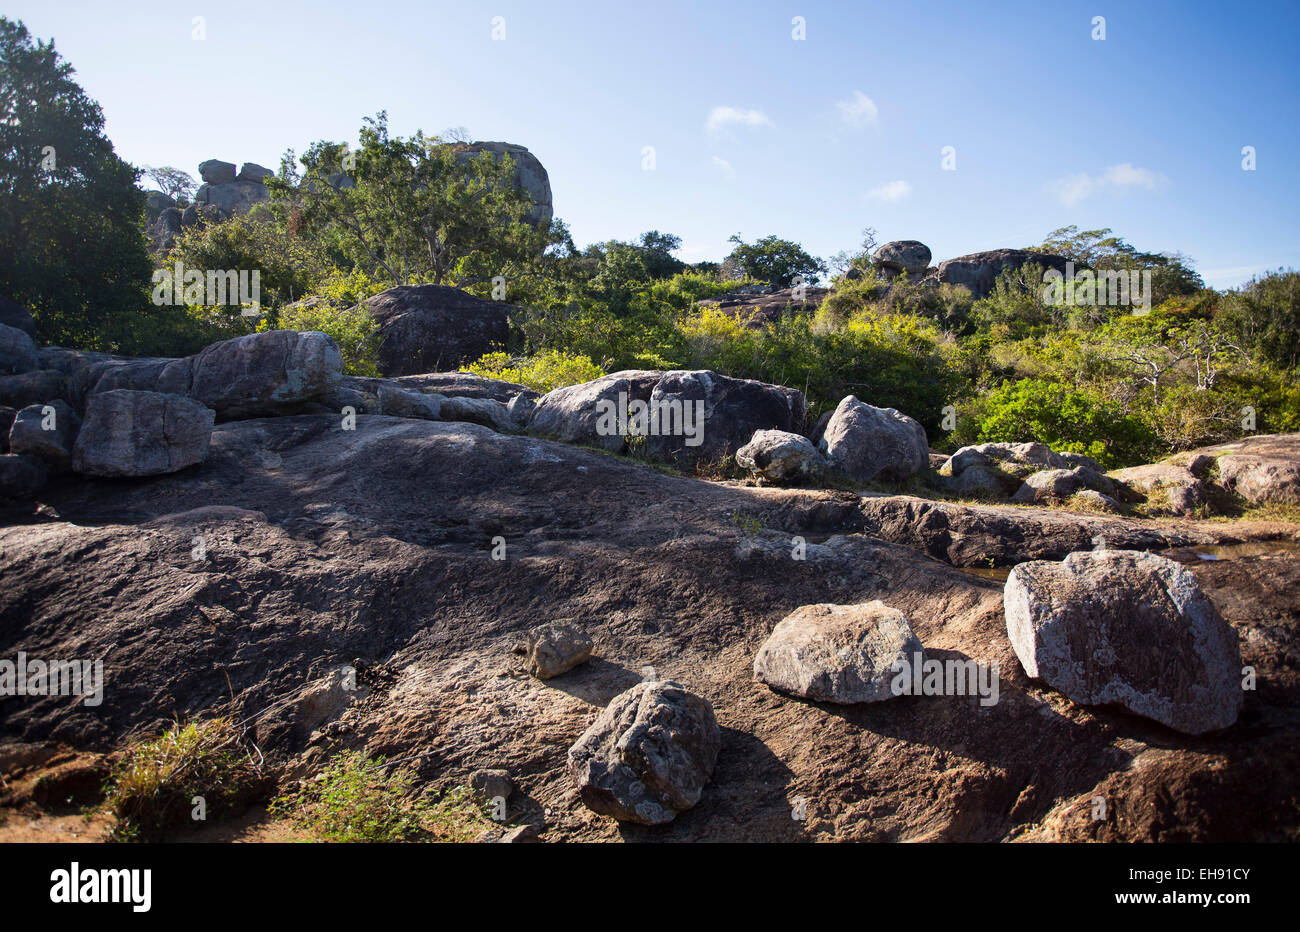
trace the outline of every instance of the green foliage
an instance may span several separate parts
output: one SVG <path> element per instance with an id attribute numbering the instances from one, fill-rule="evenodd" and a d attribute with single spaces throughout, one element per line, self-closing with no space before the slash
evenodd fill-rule
<path id="1" fill-rule="evenodd" d="M 436 803 L 413 795 L 416 774 L 407 769 L 393 769 L 380 757 L 370 759 L 361 751 L 347 751 L 336 757 L 317 777 L 296 791 L 273 800 L 270 809 L 272 814 L 290 819 L 315 841 L 340 843 L 383 843 L 420 841 L 471 842 L 494 824 L 468 789 L 452 790 Z"/>
<path id="2" fill-rule="evenodd" d="M 504 352 L 489 353 L 461 370 L 481 376 L 513 382 L 543 393 L 565 386 L 590 381 L 604 374 L 588 357 L 554 350 L 548 350 L 532 356 L 517 359 Z"/>
<path id="3" fill-rule="evenodd" d="M 281 308 L 276 329 L 304 331 L 319 331 L 331 337 L 339 346 L 345 373 L 357 376 L 377 377 L 381 375 L 377 363 L 377 323 L 368 311 L 360 307 L 346 307 L 327 298 L 310 298 Z M 268 325 L 258 329 L 272 329 Z"/>
<path id="4" fill-rule="evenodd" d="M 53 43 L 34 42 L 25 26 L 0 16 L 0 290 L 32 311 L 40 341 L 91 349 L 120 350 L 131 345 L 134 334 L 148 323 L 146 296 L 150 270 L 143 228 L 144 194 L 136 185 L 139 172 L 117 156 L 103 132 L 103 110 L 72 80 L 73 68 L 56 53 Z"/>
<path id="5" fill-rule="evenodd" d="M 762 238 L 752 244 L 746 244 L 737 233 L 728 240 L 736 245 L 729 258 L 748 278 L 767 282 L 778 288 L 790 287 L 801 276 L 805 284 L 813 285 L 828 269 L 824 263 L 804 251 L 800 244 L 770 235 Z"/>
<path id="6" fill-rule="evenodd" d="M 1280 270 L 1255 278 L 1240 290 L 1229 293 L 1216 316 L 1216 321 L 1252 359 L 1280 368 L 1293 370 L 1300 365 L 1300 271 Z"/>
<path id="7" fill-rule="evenodd" d="M 166 829 L 191 822 L 192 798 L 202 795 L 209 815 L 218 815 L 251 793 L 260 777 L 240 742 L 238 730 L 228 717 L 175 725 L 159 737 L 134 744 L 111 773 L 103 807 L 117 818 L 112 837 L 116 840 L 159 840 Z"/>
<path id="8" fill-rule="evenodd" d="M 449 276 L 458 281 L 483 280 L 499 274 L 509 279 L 555 243 L 559 228 L 533 226 L 526 220 L 533 203 L 514 183 L 514 160 L 483 151 L 469 158 L 459 147 L 419 132 L 409 139 L 390 136 L 384 112 L 366 120 L 360 131 L 360 148 L 353 153 L 345 144 L 318 141 L 301 157 L 301 174 L 289 155 L 283 160 L 282 178 L 267 180 L 273 197 L 293 205 L 295 230 L 323 245 L 341 249 L 348 267 L 359 267 L 372 277 L 384 276 L 397 286 L 427 279 L 440 284 Z"/>
<path id="9" fill-rule="evenodd" d="M 959 412 L 953 442 L 960 445 L 988 442 L 1043 442 L 1054 450 L 1082 453 L 1095 459 L 1107 468 L 1144 462 L 1156 451 L 1155 439 L 1150 428 L 1115 404 L 1091 393 L 1040 379 L 1022 379 L 1000 386 Z"/>

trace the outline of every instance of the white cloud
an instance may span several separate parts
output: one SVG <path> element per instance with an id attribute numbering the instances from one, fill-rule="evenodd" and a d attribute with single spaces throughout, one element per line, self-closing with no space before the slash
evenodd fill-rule
<path id="1" fill-rule="evenodd" d="M 889 202 L 897 202 L 910 194 L 912 189 L 910 183 L 904 180 L 896 180 L 879 185 L 868 192 L 866 197 Z"/>
<path id="2" fill-rule="evenodd" d="M 874 101 L 859 90 L 855 90 L 851 98 L 847 100 L 837 102 L 836 106 L 840 113 L 842 122 L 851 127 L 861 127 L 876 124 L 878 119 L 878 109 Z"/>
<path id="3" fill-rule="evenodd" d="M 712 163 L 719 167 L 725 175 L 730 176 L 734 175 L 734 169 L 730 162 L 715 155 L 712 158 Z"/>
<path id="4" fill-rule="evenodd" d="M 1098 176 L 1080 172 L 1055 181 L 1049 185 L 1064 206 L 1072 206 L 1107 189 L 1143 188 L 1154 191 L 1168 183 L 1168 179 L 1163 174 L 1126 163 L 1111 166 Z"/>
<path id="5" fill-rule="evenodd" d="M 773 127 L 774 125 L 770 118 L 760 110 L 739 108 L 724 106 L 717 106 L 711 110 L 706 121 L 706 128 L 711 134 L 728 126 L 735 125 L 754 127 Z"/>

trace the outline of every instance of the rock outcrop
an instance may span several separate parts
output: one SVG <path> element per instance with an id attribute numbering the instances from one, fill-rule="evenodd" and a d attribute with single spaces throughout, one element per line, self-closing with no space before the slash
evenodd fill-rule
<path id="1" fill-rule="evenodd" d="M 528 220 L 537 225 L 549 224 L 553 217 L 553 199 L 548 173 L 539 160 L 525 146 L 497 141 L 485 141 L 457 146 L 457 157 L 462 159 L 473 158 L 484 152 L 490 153 L 499 161 L 503 155 L 508 155 L 514 163 L 514 174 L 516 185 L 530 197 L 534 205 Z"/>
<path id="2" fill-rule="evenodd" d="M 1091 705 L 1115 704 L 1187 734 L 1199 734 L 1222 729 L 1234 723 L 1243 704 L 1241 661 L 1236 634 L 1197 585 L 1191 573 L 1176 562 L 1148 553 L 1109 550 L 1072 553 L 1061 563 L 1035 562 L 1016 565 L 1006 582 L 1004 601 L 1008 636 L 1028 676 L 1042 680 L 1076 702 Z"/>
<path id="3" fill-rule="evenodd" d="M 37 368 L 37 349 L 30 335 L 21 329 L 0 322 L 0 375 L 10 375 L 28 372 Z"/>
<path id="4" fill-rule="evenodd" d="M 697 804 L 712 774 L 721 746 L 721 734 L 711 704 L 674 681 L 650 681 L 641 683 L 614 698 L 568 752 L 568 772 L 579 789 L 583 803 L 597 813 L 644 825 L 662 825 Z"/>
<path id="5" fill-rule="evenodd" d="M 194 357 L 190 395 L 214 410 L 221 419 L 286 413 L 331 394 L 342 379 L 342 361 L 339 349 L 333 339 L 320 332 L 270 331 L 238 337 L 211 345 Z"/>
<path id="6" fill-rule="evenodd" d="M 843 704 L 876 702 L 894 697 L 890 686 L 901 664 L 912 665 L 922 656 L 922 647 L 903 613 L 878 600 L 856 605 L 815 604 L 801 607 L 780 621 L 755 657 L 753 668 L 756 679 L 783 693 L 814 700 Z"/>
<path id="7" fill-rule="evenodd" d="M 72 452 L 81 424 L 80 418 L 66 402 L 57 399 L 47 404 L 29 406 L 17 412 L 9 432 L 8 444 L 10 453 L 25 454 L 39 458 L 55 471 L 65 471 L 71 467 Z"/>
<path id="8" fill-rule="evenodd" d="M 862 483 L 878 478 L 886 480 L 904 479 L 927 468 L 929 463 L 928 444 L 924 428 L 915 420 L 893 408 L 878 408 L 860 401 L 855 396 L 847 396 L 840 402 L 825 428 L 819 446 L 830 467 L 855 482 Z"/>
<path id="9" fill-rule="evenodd" d="M 1217 457 L 1218 482 L 1224 487 L 1253 504 L 1300 504 L 1300 434 L 1275 434 L 1250 436 L 1234 442 L 1206 448 L 1196 452 Z"/>
<path id="10" fill-rule="evenodd" d="M 975 299 L 983 298 L 993 291 L 998 276 L 1006 269 L 1016 269 L 1030 263 L 1065 273 L 1067 261 L 1065 257 L 1019 249 L 998 249 L 952 258 L 941 262 L 934 273 L 926 278 L 942 283 L 967 287 Z"/>

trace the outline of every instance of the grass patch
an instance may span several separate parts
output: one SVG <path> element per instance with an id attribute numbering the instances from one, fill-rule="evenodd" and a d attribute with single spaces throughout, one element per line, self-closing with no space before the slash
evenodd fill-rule
<path id="1" fill-rule="evenodd" d="M 240 740 L 240 731 L 228 716 L 182 724 L 178 722 L 158 737 L 139 742 L 129 748 L 121 762 L 111 771 L 105 790 L 103 808 L 117 819 L 109 838 L 115 841 L 152 841 L 160 839 L 167 829 L 193 822 L 194 797 L 202 797 L 207 816 L 220 815 L 254 795 L 262 776 Z"/>
<path id="2" fill-rule="evenodd" d="M 370 758 L 358 750 L 340 753 L 321 773 L 293 793 L 280 796 L 271 802 L 270 813 L 290 820 L 314 841 L 339 843 L 374 842 L 472 842 L 488 829 L 502 826 L 489 817 L 486 808 L 468 788 L 455 788 L 436 801 L 414 795 L 415 773 L 408 769 L 395 769 L 386 765 L 382 757 Z"/>

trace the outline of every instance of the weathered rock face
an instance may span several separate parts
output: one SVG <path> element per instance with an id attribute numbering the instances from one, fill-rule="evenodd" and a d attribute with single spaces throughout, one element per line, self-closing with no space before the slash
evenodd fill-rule
<path id="1" fill-rule="evenodd" d="M 1078 466 L 1071 469 L 1048 469 L 1034 473 L 1027 478 L 1013 497 L 1013 501 L 1026 504 L 1047 503 L 1066 500 L 1080 490 L 1091 489 L 1108 496 L 1114 493 L 1114 483 L 1100 472 L 1085 466 Z"/>
<path id="2" fill-rule="evenodd" d="M 1047 269 L 1055 269 L 1064 273 L 1067 261 L 1064 257 L 1018 249 L 999 249 L 952 258 L 940 263 L 934 277 L 937 282 L 967 287 L 976 299 L 987 296 L 993 289 L 999 274 L 1005 269 L 1014 269 L 1033 262 Z"/>
<path id="3" fill-rule="evenodd" d="M 696 804 L 712 774 L 721 745 L 721 734 L 711 704 L 674 681 L 647 681 L 615 697 L 568 752 L 568 772 L 579 788 L 584 805 L 598 813 L 645 825 L 662 825 Z"/>
<path id="4" fill-rule="evenodd" d="M 498 401 L 487 398 L 450 397 L 443 400 L 441 408 L 441 417 L 445 420 L 462 421 L 479 424 L 500 431 L 518 430 L 519 426 L 504 404 Z"/>
<path id="5" fill-rule="evenodd" d="M 1227 444 L 1206 448 L 1201 452 L 1217 456 L 1219 483 L 1254 504 L 1300 504 L 1300 434 L 1255 435 Z"/>
<path id="6" fill-rule="evenodd" d="M 548 679 L 564 673 L 585 662 L 592 656 L 593 640 L 584 632 L 572 624 L 550 623 L 537 626 L 529 630 L 523 645 L 528 672 L 539 679 Z"/>
<path id="7" fill-rule="evenodd" d="M 916 240 L 893 241 L 882 245 L 877 249 L 872 258 L 874 263 L 883 268 L 894 273 L 901 272 L 912 274 L 923 272 L 928 268 L 931 260 L 931 250 L 924 244 Z"/>
<path id="8" fill-rule="evenodd" d="M 802 435 L 780 430 L 760 430 L 755 432 L 749 442 L 736 452 L 737 465 L 772 482 L 780 482 L 806 480 L 818 475 L 825 467 L 825 461 L 810 440 Z"/>
<path id="9" fill-rule="evenodd" d="M 375 413 L 407 418 L 416 418 L 430 420 L 440 420 L 442 415 L 443 396 L 433 394 L 428 394 L 412 390 L 405 390 L 381 383 L 378 389 L 378 405 Z"/>
<path id="10" fill-rule="evenodd" d="M 337 344 L 329 336 L 318 332 L 270 331 L 238 337 L 208 346 L 194 358 L 191 396 L 214 410 L 220 418 L 235 418 L 288 412 L 329 395 L 338 387 L 342 377 L 342 359 Z"/>
<path id="11" fill-rule="evenodd" d="M 39 404 L 66 396 L 68 389 L 67 379 L 60 372 L 42 369 L 8 376 L 0 376 L 0 405 L 21 409 L 32 404 Z"/>
<path id="12" fill-rule="evenodd" d="M 80 419 L 70 406 L 62 400 L 56 400 L 44 405 L 31 405 L 17 413 L 9 433 L 9 448 L 11 453 L 31 455 L 45 461 L 50 468 L 59 471 L 66 471 L 71 465 L 71 456 L 76 437 L 80 427 Z"/>
<path id="13" fill-rule="evenodd" d="M 914 664 L 923 653 L 922 646 L 903 613 L 877 600 L 858 605 L 819 604 L 800 607 L 781 621 L 758 652 L 753 667 L 756 679 L 783 693 L 814 700 L 845 704 L 875 702 L 892 698 L 891 683 L 896 674 L 895 664 Z"/>
<path id="14" fill-rule="evenodd" d="M 1088 705 L 1116 704 L 1182 732 L 1200 734 L 1225 728 L 1235 721 L 1242 705 L 1241 662 L 1237 636 L 1197 585 L 1191 573 L 1176 562 L 1151 554 L 1129 551 L 1073 552 L 1063 563 L 1031 562 L 1013 568 L 1003 593 L 1008 636 L 1027 674 L 1046 682 L 1076 702 Z"/>
<path id="15" fill-rule="evenodd" d="M 471 158 L 483 152 L 490 152 L 498 159 L 507 154 L 513 160 L 516 184 L 533 200 L 534 207 L 528 218 L 535 224 L 549 224 L 553 216 L 552 194 L 548 174 L 538 159 L 524 146 L 502 142 L 490 141 L 474 143 L 458 147 L 458 158 Z"/>
<path id="16" fill-rule="evenodd" d="M 175 472 L 203 461 L 207 453 L 215 413 L 194 400 L 177 395 L 125 390 L 115 390 L 95 394 L 88 402 L 86 414 L 73 451 L 72 466 L 76 472 L 89 475 L 111 477 L 152 476 Z"/>
<path id="17" fill-rule="evenodd" d="M 700 462 L 716 462 L 737 452 L 758 430 L 773 429 L 794 433 L 806 419 L 806 403 L 802 392 L 782 386 L 723 376 L 707 370 L 679 371 L 628 370 L 550 392 L 538 399 L 528 422 L 528 432 L 573 443 L 592 444 L 617 453 L 630 445 L 645 455 L 683 465 Z"/>
<path id="18" fill-rule="evenodd" d="M 254 205 L 270 200 L 270 192 L 261 181 L 232 181 L 228 183 L 201 185 L 195 194 L 195 202 L 201 210 L 204 206 L 216 209 L 223 218 L 246 214 Z"/>
<path id="19" fill-rule="evenodd" d="M 516 308 L 505 303 L 479 299 L 459 289 L 438 285 L 397 286 L 371 298 L 362 305 L 377 320 L 379 331 L 378 365 L 385 377 L 453 370 L 505 346 L 509 335 L 508 314 Z"/>
<path id="20" fill-rule="evenodd" d="M 847 396 L 839 404 L 827 425 L 819 448 L 831 467 L 856 482 L 866 482 L 878 477 L 882 479 L 904 479 L 928 467 L 929 458 L 927 438 L 923 427 L 913 419 L 892 408 L 878 408 L 861 402 L 854 396 Z"/>
<path id="21" fill-rule="evenodd" d="M 28 372 L 37 368 L 37 349 L 31 337 L 26 331 L 0 322 L 0 375 L 8 375 Z"/>

